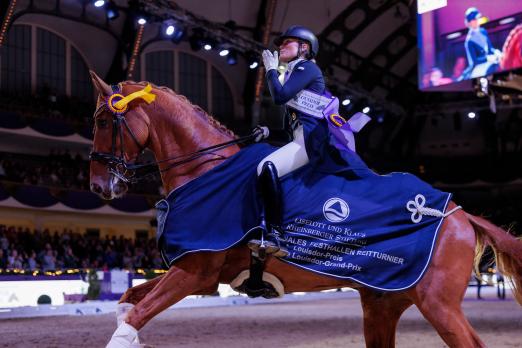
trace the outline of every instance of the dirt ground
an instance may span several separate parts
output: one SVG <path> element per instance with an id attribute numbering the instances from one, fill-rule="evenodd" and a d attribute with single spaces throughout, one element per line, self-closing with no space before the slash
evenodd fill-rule
<path id="1" fill-rule="evenodd" d="M 291 347 L 295 348 L 338 347 L 364 347 L 362 331 L 362 313 L 359 300 L 355 298 L 293 303 L 203 308 L 171 309 L 154 318 L 140 333 L 143 342 L 159 347 L 185 347 L 189 348 L 204 347 Z M 0 347 L 104 347 L 115 328 L 114 315 L 55 317 L 28 319 L 13 319 L 0 321 Z M 488 347 L 522 347 L 522 308 L 512 300 L 503 301 L 491 299 L 481 301 L 467 299 L 462 303 L 465 313 Z M 397 347 L 412 348 L 447 347 L 415 308 L 410 308 L 403 316 L 399 325 L 397 337 Z"/>

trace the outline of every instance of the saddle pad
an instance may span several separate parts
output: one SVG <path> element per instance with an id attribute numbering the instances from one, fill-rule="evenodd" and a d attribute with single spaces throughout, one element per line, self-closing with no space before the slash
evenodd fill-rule
<path id="1" fill-rule="evenodd" d="M 366 286 L 385 291 L 396 291 L 406 289 L 416 284 L 422 277 L 429 263 L 443 218 L 419 214 L 419 208 L 430 208 L 444 211 L 452 195 L 437 190 L 409 173 L 392 173 L 387 175 L 349 176 L 349 172 L 341 176 L 316 172 L 308 165 L 282 178 L 284 197 L 284 235 L 281 241 L 289 249 L 289 254 L 283 261 L 308 270 L 330 276 L 352 280 Z M 221 251 L 246 242 L 250 239 L 259 235 L 259 225 L 262 208 L 259 197 L 256 193 L 256 169 L 258 162 L 277 148 L 265 144 L 255 144 L 244 149 L 210 171 L 173 191 L 163 200 L 157 203 L 158 218 L 157 241 L 165 262 L 169 265 L 188 253 L 202 251 Z"/>

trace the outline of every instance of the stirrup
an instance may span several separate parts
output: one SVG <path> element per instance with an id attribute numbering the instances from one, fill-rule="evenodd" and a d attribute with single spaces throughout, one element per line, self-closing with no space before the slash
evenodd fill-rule
<path id="1" fill-rule="evenodd" d="M 271 241 L 265 240 L 254 239 L 249 241 L 248 241 L 247 245 L 251 251 L 261 256 L 265 254 L 268 255 L 272 255 L 276 257 L 286 257 L 289 253 L 287 249 L 282 247 Z"/>
<path id="2" fill-rule="evenodd" d="M 250 249 L 255 253 L 261 257 L 265 255 L 272 255 L 276 257 L 286 257 L 289 253 L 287 249 L 281 246 L 278 237 L 281 233 L 279 231 L 275 226 L 270 229 L 274 232 L 267 234 L 267 238 L 264 238 L 264 234 L 262 235 L 261 240 L 257 239 L 250 240 L 247 244 Z M 262 227 L 265 232 L 266 229 Z"/>

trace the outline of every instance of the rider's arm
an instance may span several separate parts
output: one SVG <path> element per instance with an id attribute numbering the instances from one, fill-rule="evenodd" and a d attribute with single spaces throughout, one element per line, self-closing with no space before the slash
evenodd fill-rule
<path id="1" fill-rule="evenodd" d="M 315 80 L 322 77 L 320 70 L 316 67 L 314 63 L 307 62 L 303 64 L 299 64 L 294 70 L 285 84 L 282 86 L 279 80 L 277 71 L 274 69 L 269 70 L 266 76 L 271 95 L 276 105 L 280 105 L 284 104 L 297 95 L 301 91 L 311 84 Z"/>

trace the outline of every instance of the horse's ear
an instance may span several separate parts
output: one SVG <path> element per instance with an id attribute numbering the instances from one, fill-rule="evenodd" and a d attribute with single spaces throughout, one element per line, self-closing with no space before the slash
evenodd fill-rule
<path id="1" fill-rule="evenodd" d="M 112 88 L 99 77 L 94 71 L 90 70 L 89 71 L 91 76 L 92 82 L 94 86 L 102 96 L 108 96 L 113 93 Z"/>

